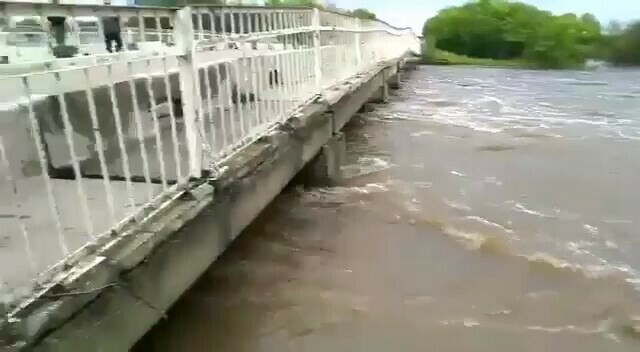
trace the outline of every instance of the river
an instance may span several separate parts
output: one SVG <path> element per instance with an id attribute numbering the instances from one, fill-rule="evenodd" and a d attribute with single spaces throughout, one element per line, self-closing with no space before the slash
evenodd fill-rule
<path id="1" fill-rule="evenodd" d="M 640 351 L 640 186 L 640 71 L 602 69 L 590 72 L 564 71 L 536 71 L 447 67 L 421 67 L 393 95 L 389 104 L 377 106 L 375 111 L 356 116 L 347 129 L 349 163 L 344 167 L 345 181 L 333 187 L 306 189 L 299 186 L 286 190 L 199 281 L 137 347 L 137 351 L 551 351 Z"/>

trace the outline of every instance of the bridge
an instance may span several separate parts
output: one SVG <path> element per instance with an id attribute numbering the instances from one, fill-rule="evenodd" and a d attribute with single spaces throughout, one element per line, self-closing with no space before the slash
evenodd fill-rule
<path id="1" fill-rule="evenodd" d="M 0 65 L 0 332 L 1 350 L 92 351 L 125 351 L 136 342 L 297 173 L 306 172 L 327 180 L 337 174 L 344 147 L 342 128 L 367 101 L 385 101 L 389 89 L 398 86 L 400 72 L 410 56 L 420 53 L 420 41 L 410 29 L 397 28 L 381 21 L 360 19 L 341 13 L 301 7 L 288 8 L 197 6 L 178 8 L 126 7 L 2 2 L 0 9 L 6 19 L 35 18 L 41 29 L 19 29 L 11 19 L 1 38 L 7 64 Z M 55 59 L 45 16 L 65 17 L 67 23 L 91 22 L 96 25 L 68 30 L 66 34 L 79 49 L 77 56 Z M 110 54 L 104 49 L 102 20 L 105 16 L 120 19 L 125 51 Z"/>

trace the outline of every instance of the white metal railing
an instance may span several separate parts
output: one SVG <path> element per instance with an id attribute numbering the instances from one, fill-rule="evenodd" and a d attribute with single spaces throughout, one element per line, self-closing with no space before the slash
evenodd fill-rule
<path id="1" fill-rule="evenodd" d="M 117 236 L 122 228 L 192 181 L 217 174 L 220 161 L 267 132 L 329 87 L 385 60 L 398 58 L 410 51 L 418 52 L 421 44 L 410 30 L 399 29 L 382 22 L 361 20 L 341 14 L 306 8 L 229 7 L 199 6 L 180 8 L 150 8 L 12 3 L 1 3 L 0 10 L 4 16 L 39 16 L 92 17 L 117 16 L 122 24 L 136 18 L 137 28 L 125 28 L 125 40 L 140 44 L 150 41 L 161 43 L 158 50 L 142 50 L 52 61 L 45 68 L 18 74 L 0 75 L 0 223 L 5 235 L 0 237 L 0 303 L 4 294 L 13 296 L 43 272 L 57 270 L 57 264 L 72 252 L 109 235 Z M 101 21 L 96 21 L 98 38 L 104 37 Z"/>

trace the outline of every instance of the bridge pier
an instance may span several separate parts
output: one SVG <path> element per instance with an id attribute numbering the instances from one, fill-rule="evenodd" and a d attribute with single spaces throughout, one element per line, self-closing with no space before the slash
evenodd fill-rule
<path id="1" fill-rule="evenodd" d="M 376 103 L 384 103 L 388 102 L 389 98 L 389 93 L 390 89 L 399 89 L 399 73 L 400 75 L 399 63 L 394 63 L 393 65 L 389 66 L 382 71 L 381 74 L 382 81 L 379 88 L 376 90 L 369 100 L 369 102 Z"/>
<path id="2" fill-rule="evenodd" d="M 396 90 L 400 88 L 401 77 L 402 71 L 402 62 L 398 62 L 397 65 L 395 74 L 393 74 L 389 77 L 388 82 L 389 88 L 393 90 Z"/>
<path id="3" fill-rule="evenodd" d="M 298 182 L 308 186 L 324 186 L 334 184 L 342 179 L 341 167 L 346 163 L 346 139 L 343 131 L 333 135 L 325 145 L 321 148 L 319 152 L 305 167 L 296 178 Z"/>

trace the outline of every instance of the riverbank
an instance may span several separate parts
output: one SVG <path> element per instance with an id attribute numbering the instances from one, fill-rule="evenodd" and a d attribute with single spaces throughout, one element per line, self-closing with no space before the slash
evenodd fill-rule
<path id="1" fill-rule="evenodd" d="M 478 58 L 461 55 L 437 49 L 431 51 L 431 54 L 426 54 L 422 56 L 421 64 L 428 65 L 435 65 L 452 66 L 456 65 L 463 66 L 477 66 L 490 67 L 513 68 L 538 68 L 534 63 L 523 60 L 502 60 L 486 58 Z"/>

